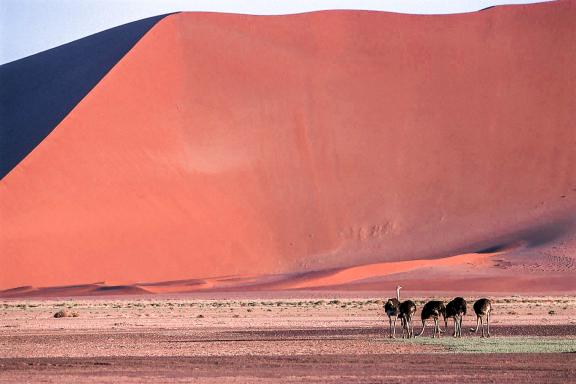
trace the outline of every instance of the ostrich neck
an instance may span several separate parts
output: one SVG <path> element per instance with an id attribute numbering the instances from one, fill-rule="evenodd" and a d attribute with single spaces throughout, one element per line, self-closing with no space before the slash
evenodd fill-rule
<path id="1" fill-rule="evenodd" d="M 397 300 L 400 301 L 400 291 L 401 290 L 397 289 Z"/>

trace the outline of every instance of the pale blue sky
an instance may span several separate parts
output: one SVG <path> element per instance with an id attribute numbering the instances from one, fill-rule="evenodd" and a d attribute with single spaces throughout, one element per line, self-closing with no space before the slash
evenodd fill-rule
<path id="1" fill-rule="evenodd" d="M 295 13 L 327 9 L 362 9 L 424 14 L 469 12 L 500 4 L 519 4 L 541 2 L 542 0 L 355 0 L 172 0 L 0 0 L 0 64 L 10 62 L 121 24 L 151 16 L 178 11 L 211 11 L 256 14 L 276 14 Z"/>

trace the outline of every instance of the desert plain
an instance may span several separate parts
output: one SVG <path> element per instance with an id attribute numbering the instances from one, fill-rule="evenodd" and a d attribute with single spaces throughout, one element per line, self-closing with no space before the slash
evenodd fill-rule
<path id="1" fill-rule="evenodd" d="M 114 383 L 118 382 L 279 383 L 384 383 L 424 381 L 431 383 L 468 383 L 487 382 L 510 383 L 558 383 L 573 382 L 576 372 L 576 298 L 572 295 L 492 295 L 493 311 L 490 339 L 468 331 L 476 322 L 470 305 L 479 294 L 464 295 L 470 304 L 464 320 L 464 333 L 461 339 L 453 338 L 451 320 L 446 334 L 438 339 L 431 338 L 431 327 L 420 337 L 409 340 L 401 339 L 397 323 L 397 339 L 388 338 L 388 321 L 384 312 L 382 292 L 301 292 L 264 292 L 115 296 L 37 299 L 5 299 L 0 302 L 0 383 L 37 382 Z M 436 294 L 421 292 L 411 297 L 419 308 L 416 316 L 415 331 L 421 330 L 420 309 L 429 298 L 447 300 L 454 296 L 450 291 Z M 78 317 L 53 318 L 54 314 L 61 310 L 78 313 Z"/>

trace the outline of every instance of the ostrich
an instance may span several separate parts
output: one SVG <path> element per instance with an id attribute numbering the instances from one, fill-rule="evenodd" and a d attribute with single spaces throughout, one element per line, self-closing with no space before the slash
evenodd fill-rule
<path id="1" fill-rule="evenodd" d="M 461 297 L 456 297 L 446 305 L 445 328 L 446 330 L 448 327 L 448 318 L 454 318 L 454 330 L 453 337 L 461 337 L 461 328 L 463 316 L 466 315 L 467 309 L 467 304 L 466 300 Z"/>
<path id="2" fill-rule="evenodd" d="M 390 330 L 390 338 L 395 338 L 395 327 L 396 321 L 398 317 L 400 308 L 400 292 L 401 286 L 396 286 L 396 298 L 389 298 L 384 307 L 386 313 L 389 318 Z"/>
<path id="3" fill-rule="evenodd" d="M 401 320 L 402 328 L 402 337 L 404 338 L 406 332 L 406 337 L 410 338 L 414 336 L 414 333 L 412 323 L 412 318 L 416 311 L 416 306 L 414 302 L 410 300 L 406 300 L 400 304 L 399 311 L 399 316 Z"/>
<path id="4" fill-rule="evenodd" d="M 475 329 L 471 327 L 470 331 L 476 333 L 480 325 L 482 328 L 482 336 L 480 337 L 485 337 L 483 318 L 486 317 L 486 325 L 487 333 L 486 337 L 490 337 L 489 326 L 490 314 L 492 309 L 490 299 L 483 298 L 476 301 L 473 306 L 474 311 L 477 317 L 477 325 Z"/>
<path id="5" fill-rule="evenodd" d="M 441 316 L 446 317 L 446 308 L 442 301 L 428 301 L 423 308 L 421 313 L 422 325 L 422 330 L 418 336 L 421 336 L 424 332 L 425 328 L 426 320 L 433 318 L 435 324 L 433 336 L 434 339 L 437 335 L 440 337 L 440 333 L 446 332 L 440 328 L 439 323 L 439 317 Z"/>

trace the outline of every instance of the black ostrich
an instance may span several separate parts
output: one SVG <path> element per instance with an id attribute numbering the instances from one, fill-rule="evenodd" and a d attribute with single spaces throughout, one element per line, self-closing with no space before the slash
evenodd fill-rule
<path id="1" fill-rule="evenodd" d="M 400 304 L 399 311 L 399 316 L 397 316 L 401 319 L 402 331 L 402 338 L 407 337 L 405 338 L 410 338 L 414 337 L 414 333 L 412 323 L 412 319 L 416 311 L 416 306 L 414 302 L 410 300 L 406 300 Z"/>
<path id="2" fill-rule="evenodd" d="M 384 308 L 387 315 L 389 317 L 390 333 L 389 338 L 395 338 L 395 326 L 400 310 L 400 292 L 401 286 L 396 286 L 396 298 L 390 298 L 385 304 Z"/>
<path id="3" fill-rule="evenodd" d="M 442 301 L 428 301 L 423 308 L 421 313 L 422 325 L 422 331 L 417 335 L 420 336 L 423 334 L 425 329 L 426 321 L 431 318 L 434 320 L 435 325 L 434 329 L 433 338 L 440 337 L 440 333 L 446 332 L 440 328 L 439 323 L 439 317 L 441 316 L 445 318 L 446 314 L 446 307 Z"/>
<path id="4" fill-rule="evenodd" d="M 476 301 L 473 306 L 474 311 L 477 317 L 477 325 L 475 329 L 471 327 L 470 331 L 476 333 L 480 325 L 482 328 L 482 336 L 480 337 L 485 337 L 484 326 L 484 321 L 483 323 L 484 316 L 486 319 L 486 331 L 487 329 L 486 337 L 490 337 L 489 323 L 490 319 L 490 315 L 492 308 L 490 299 L 483 298 Z"/>
<path id="5" fill-rule="evenodd" d="M 454 330 L 453 337 L 461 337 L 461 328 L 463 316 L 467 314 L 467 303 L 465 299 L 461 297 L 456 297 L 446 305 L 445 327 L 447 331 L 448 325 L 448 318 L 453 318 L 454 322 Z"/>

